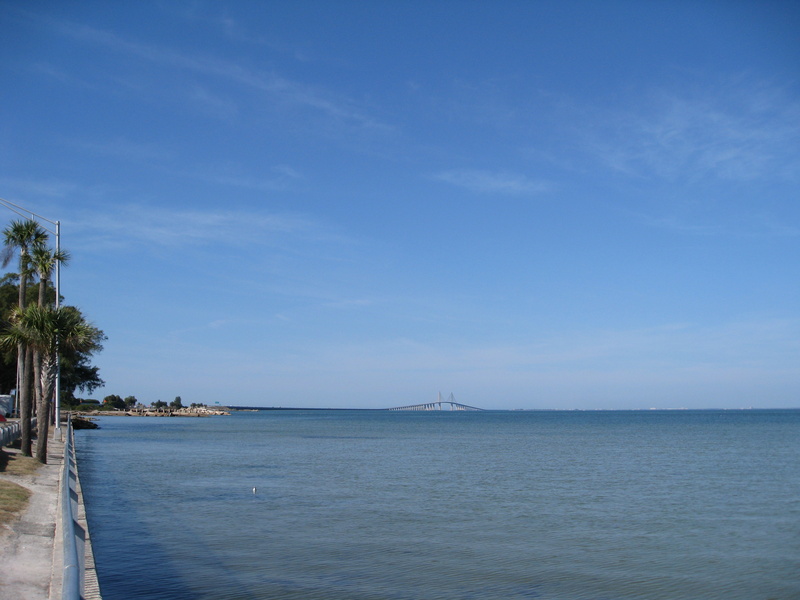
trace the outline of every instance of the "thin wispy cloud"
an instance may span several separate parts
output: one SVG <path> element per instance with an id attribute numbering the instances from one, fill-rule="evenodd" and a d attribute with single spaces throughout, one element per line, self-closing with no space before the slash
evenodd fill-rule
<path id="1" fill-rule="evenodd" d="M 95 140 L 73 139 L 65 142 L 69 147 L 87 152 L 100 157 L 120 159 L 129 163 L 142 163 L 172 174 L 224 186 L 265 192 L 286 191 L 303 179 L 303 175 L 299 170 L 284 164 L 280 164 L 260 169 L 258 176 L 249 174 L 245 168 L 235 165 L 216 165 L 190 171 L 174 167 L 177 156 L 163 144 L 145 143 L 133 141 L 125 138 L 119 138 L 110 140 Z M 77 192 L 78 183 L 44 184 L 30 181 L 27 186 L 31 190 L 43 195 L 65 194 L 69 191 Z"/>
<path id="2" fill-rule="evenodd" d="M 143 143 L 120 137 L 109 140 L 88 140 L 76 139 L 66 142 L 72 147 L 103 156 L 111 156 L 131 161 L 166 161 L 175 158 L 172 154 L 163 144 Z"/>
<path id="3" fill-rule="evenodd" d="M 754 84 L 742 81 L 711 87 L 701 91 L 656 91 L 642 97 L 637 104 L 625 110 L 589 110 L 585 117 L 593 122 L 584 126 L 586 149 L 612 170 L 636 177 L 655 177 L 669 180 L 711 177 L 722 180 L 747 181 L 765 178 L 796 178 L 796 169 L 800 164 L 796 150 L 800 145 L 800 105 L 782 94 L 779 88 Z"/>
<path id="4" fill-rule="evenodd" d="M 246 22 L 242 22 L 231 16 L 229 9 L 223 5 L 200 6 L 195 4 L 182 5 L 178 3 L 168 3 L 159 8 L 170 14 L 176 15 L 193 27 L 202 24 L 220 32 L 235 42 L 242 42 L 250 44 L 272 46 L 269 39 L 263 36 L 249 34 Z"/>
<path id="5" fill-rule="evenodd" d="M 733 221 L 708 223 L 710 222 L 691 221 L 673 215 L 667 216 L 636 215 L 638 219 L 648 226 L 679 234 L 695 236 L 719 236 L 749 238 L 770 237 L 768 238 L 796 237 L 800 236 L 800 227 L 789 223 L 781 223 L 774 218 L 763 215 L 758 215 L 745 219 L 740 219 Z"/>
<path id="6" fill-rule="evenodd" d="M 13 191 L 13 195 L 21 199 L 27 197 L 63 198 L 73 192 L 77 189 L 77 185 L 73 182 L 61 180 L 35 180 L 22 178 L 4 177 L 0 179 L 0 184 L 6 190 L 5 195 L 10 197 L 9 191 Z"/>
<path id="7" fill-rule="evenodd" d="M 53 27 L 63 35 L 75 38 L 83 42 L 139 58 L 159 65 L 194 72 L 201 75 L 214 77 L 262 92 L 283 103 L 315 110 L 339 121 L 347 122 L 362 129 L 384 131 L 392 128 L 370 115 L 350 99 L 323 89 L 291 80 L 276 73 L 252 70 L 242 65 L 205 56 L 185 54 L 166 47 L 138 42 L 113 33 L 85 25 L 65 22 L 54 22 Z M 219 108 L 219 98 L 213 99 Z M 229 113 L 231 107 L 225 107 Z"/>
<path id="8" fill-rule="evenodd" d="M 258 212 L 211 210 L 207 211 L 191 210 L 172 210 L 142 205 L 127 205 L 79 215 L 78 219 L 68 222 L 69 229 L 86 244 L 112 245 L 118 247 L 142 245 L 173 248 L 191 246 L 226 248 L 279 246 L 294 240 L 298 243 L 344 243 L 345 239 L 320 223 L 298 215 Z"/>
<path id="9" fill-rule="evenodd" d="M 292 188 L 295 184 L 303 179 L 302 173 L 286 165 L 277 165 L 266 170 L 266 174 L 258 177 L 248 175 L 237 169 L 215 169 L 211 168 L 205 171 L 197 171 L 185 174 L 191 177 L 220 185 L 266 192 L 284 191 Z"/>
<path id="10" fill-rule="evenodd" d="M 541 374 L 555 372 L 572 372 L 576 375 L 588 371 L 618 370 L 628 372 L 633 386 L 638 382 L 637 372 L 666 375 L 701 366 L 731 373 L 738 368 L 800 373 L 796 360 L 800 352 L 800 322 L 793 319 L 764 319 L 745 322 L 722 323 L 715 326 L 688 324 L 670 324 L 642 329 L 597 331 L 545 339 L 531 345 L 439 344 L 412 338 L 392 338 L 361 343 L 344 340 L 332 345 L 320 345 L 313 350 L 313 356 L 301 356 L 297 358 L 332 371 L 416 371 L 494 373 L 496 381 L 510 373 Z"/>
<path id="11" fill-rule="evenodd" d="M 552 185 L 544 181 L 533 180 L 523 175 L 507 172 L 496 172 L 480 170 L 451 170 L 441 172 L 435 175 L 434 179 L 480 194 L 525 195 L 538 195 L 551 190 Z"/>
<path id="12" fill-rule="evenodd" d="M 361 309 L 372 306 L 376 303 L 374 300 L 366 298 L 358 298 L 356 299 L 343 299 L 324 303 L 324 307 L 340 310 L 357 309 Z"/>
<path id="13" fill-rule="evenodd" d="M 682 220 L 674 216 L 666 216 L 656 217 L 648 215 L 636 215 L 640 220 L 648 226 L 680 234 L 706 236 L 710 236 L 724 234 L 729 232 L 724 227 L 719 224 L 709 224 L 693 223 Z"/>
<path id="14" fill-rule="evenodd" d="M 204 86 L 195 85 L 190 93 L 189 98 L 192 105 L 198 113 L 225 121 L 229 121 L 235 118 L 240 112 L 238 104 L 233 100 L 220 94 L 215 93 L 211 91 Z"/>

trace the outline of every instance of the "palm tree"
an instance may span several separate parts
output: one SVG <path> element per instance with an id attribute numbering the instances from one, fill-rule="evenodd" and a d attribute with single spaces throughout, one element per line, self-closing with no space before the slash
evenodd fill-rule
<path id="1" fill-rule="evenodd" d="M 36 244 L 30 253 L 30 267 L 39 275 L 39 291 L 38 306 L 43 307 L 46 303 L 47 284 L 57 263 L 67 263 L 70 257 L 68 252 L 60 249 L 53 251 L 43 244 Z M 46 393 L 42 386 L 42 354 L 34 347 L 32 356 L 33 368 L 33 377 L 34 397 L 33 401 L 35 406 L 42 406 L 42 395 Z M 49 420 L 50 416 L 37 412 L 39 419 L 39 432 L 42 428 L 41 419 L 46 416 Z"/>
<path id="2" fill-rule="evenodd" d="M 3 232 L 5 248 L 2 253 L 2 267 L 7 267 L 14 255 L 15 251 L 19 250 L 19 275 L 20 279 L 19 294 L 19 307 L 24 309 L 26 302 L 27 280 L 30 273 L 30 255 L 34 248 L 45 246 L 48 237 L 47 231 L 35 221 L 31 220 L 24 221 L 13 221 Z"/>
<path id="3" fill-rule="evenodd" d="M 2 266 L 6 267 L 17 249 L 19 253 L 19 309 L 24 311 L 26 304 L 27 279 L 30 273 L 30 253 L 33 248 L 45 244 L 48 237 L 47 233 L 35 220 L 13 221 L 3 232 L 5 248 L 2 254 Z M 24 344 L 18 344 L 17 349 L 18 354 L 17 363 L 17 395 L 19 404 L 21 427 L 21 451 L 23 455 L 31 456 L 31 422 L 32 404 L 30 394 L 30 380 L 32 372 L 32 360 L 26 360 L 28 352 Z"/>
<path id="4" fill-rule="evenodd" d="M 39 296 L 38 300 L 39 306 L 43 306 L 46 302 L 46 290 L 56 264 L 67 264 L 70 259 L 70 255 L 68 251 L 62 249 L 56 250 L 52 250 L 48 247 L 42 244 L 37 244 L 33 248 L 30 254 L 30 265 L 39 277 Z"/>
<path id="5" fill-rule="evenodd" d="M 40 390 L 38 412 L 38 437 L 36 451 L 36 458 L 39 462 L 46 463 L 51 401 L 55 384 L 58 353 L 60 349 L 85 352 L 98 348 L 103 338 L 102 332 L 84 319 L 78 310 L 72 307 L 57 307 L 32 305 L 23 310 L 16 309 L 12 315 L 10 328 L 0 335 L 0 346 L 9 347 L 21 344 L 36 351 L 41 358 L 41 367 L 37 383 Z"/>

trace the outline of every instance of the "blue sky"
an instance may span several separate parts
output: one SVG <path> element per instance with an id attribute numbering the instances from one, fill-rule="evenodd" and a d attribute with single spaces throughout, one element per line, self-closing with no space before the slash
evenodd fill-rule
<path id="1" fill-rule="evenodd" d="M 425 402 L 453 392 L 458 402 L 488 408 L 800 407 L 800 6 L 791 2 L 0 2 L 0 8 L 0 197 L 62 223 L 62 244 L 73 256 L 61 279 L 66 302 L 80 307 L 110 338 L 96 361 L 107 384 L 95 397 L 115 393 L 140 399 L 249 405 L 376 408 Z"/>

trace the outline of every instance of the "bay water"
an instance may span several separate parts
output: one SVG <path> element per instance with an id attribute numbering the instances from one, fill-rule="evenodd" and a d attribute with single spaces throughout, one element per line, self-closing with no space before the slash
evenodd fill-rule
<path id="1" fill-rule="evenodd" d="M 101 588 L 105 600 L 156 599 L 394 600 L 475 599 L 764 599 L 800 599 L 800 410 L 411 412 L 340 410 L 271 410 L 208 418 L 99 417 L 100 429 L 76 431 L 77 456 Z"/>

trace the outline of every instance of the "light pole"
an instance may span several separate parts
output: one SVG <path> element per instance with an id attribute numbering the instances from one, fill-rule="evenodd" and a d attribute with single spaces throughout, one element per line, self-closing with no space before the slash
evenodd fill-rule
<path id="1" fill-rule="evenodd" d="M 60 221 L 53 221 L 9 201 L 4 199 L 0 198 L 0 205 L 4 206 L 13 212 L 25 218 L 35 221 L 39 219 L 52 225 L 54 230 L 44 227 L 49 232 L 55 234 L 56 246 L 56 255 L 60 255 Z M 60 358 L 57 352 L 56 357 L 56 377 L 54 410 L 55 426 L 55 430 L 57 433 L 60 429 Z M 55 260 L 56 269 L 55 278 L 55 300 L 56 308 L 60 307 L 60 260 Z M 19 375 L 18 373 L 17 394 L 17 398 L 19 395 Z"/>

